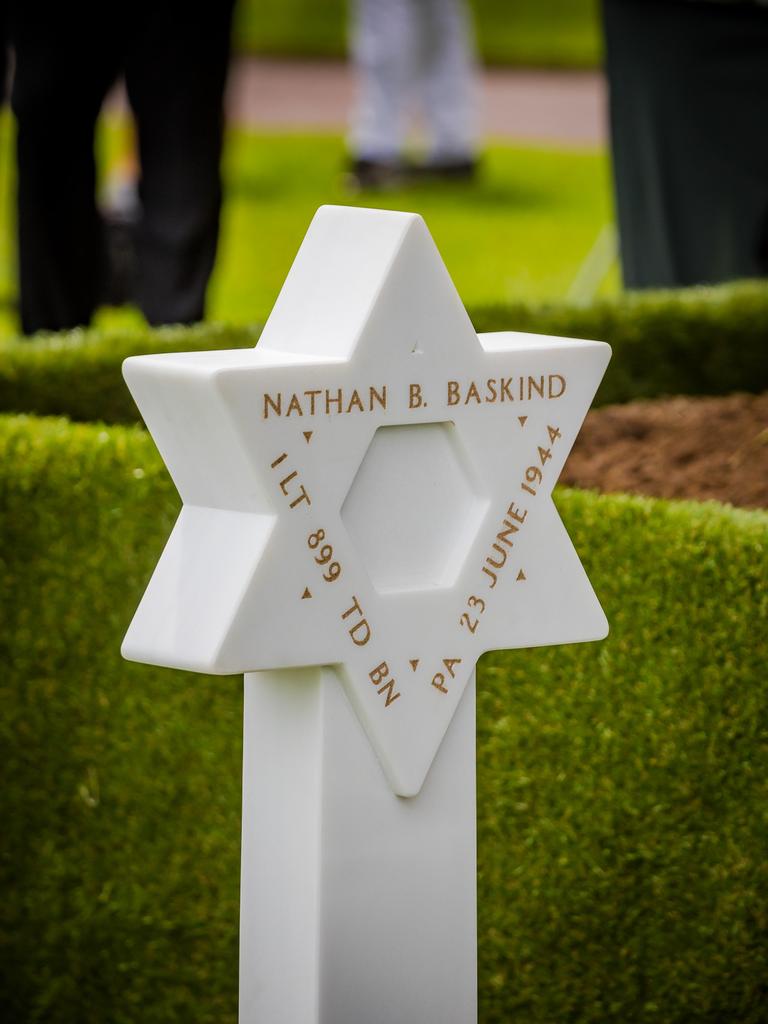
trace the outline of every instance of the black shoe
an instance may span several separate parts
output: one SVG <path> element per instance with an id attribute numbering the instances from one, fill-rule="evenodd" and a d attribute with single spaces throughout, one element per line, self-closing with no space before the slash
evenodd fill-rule
<path id="1" fill-rule="evenodd" d="M 345 177 L 345 186 L 350 191 L 383 191 L 399 187 L 405 182 L 405 167 L 400 161 L 382 161 L 363 159 L 353 159 L 350 164 Z"/>
<path id="2" fill-rule="evenodd" d="M 410 165 L 408 169 L 409 176 L 414 180 L 421 181 L 470 182 L 476 178 L 480 162 L 474 157 L 436 160 Z"/>

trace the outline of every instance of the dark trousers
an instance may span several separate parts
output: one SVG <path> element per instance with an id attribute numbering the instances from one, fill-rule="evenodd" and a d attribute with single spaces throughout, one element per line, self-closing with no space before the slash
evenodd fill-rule
<path id="1" fill-rule="evenodd" d="M 118 75 L 123 72 L 137 124 L 141 174 L 139 191 L 142 213 L 136 236 L 137 301 L 150 323 L 193 322 L 203 317 L 205 292 L 215 258 L 221 198 L 220 164 L 223 124 L 222 102 L 228 61 L 232 0 L 202 0 L 196 4 L 175 0 L 135 0 L 120 7 L 93 0 L 72 4 L 51 0 L 11 0 L 11 38 L 17 54 L 12 102 L 17 121 L 19 270 L 22 326 L 25 333 L 68 328 L 88 323 L 105 294 L 108 273 L 104 233 L 95 198 L 94 126 L 103 100 Z"/>
<path id="2" fill-rule="evenodd" d="M 680 2 L 676 0 L 604 0 L 603 6 L 615 191 L 624 282 L 630 288 L 685 286 L 768 274 L 768 8 L 746 3 Z"/>

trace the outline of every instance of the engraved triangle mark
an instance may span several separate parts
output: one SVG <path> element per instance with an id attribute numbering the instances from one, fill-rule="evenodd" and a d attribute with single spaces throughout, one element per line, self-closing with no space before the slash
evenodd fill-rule
<path id="1" fill-rule="evenodd" d="M 527 578 L 523 570 L 521 569 L 518 573 L 517 577 L 516 578 L 517 581 L 523 581 L 527 579 Z"/>
<path id="2" fill-rule="evenodd" d="M 415 671 L 418 667 L 420 659 L 411 659 L 409 662 L 413 671 Z"/>
<path id="3" fill-rule="evenodd" d="M 518 416 L 518 419 L 520 423 L 521 427 L 524 427 L 528 417 L 526 416 Z"/>
<path id="4" fill-rule="evenodd" d="M 304 431 L 303 434 L 307 443 L 309 443 L 313 434 L 313 431 Z"/>
<path id="5" fill-rule="evenodd" d="M 305 589 L 302 595 L 302 600 L 304 600 L 312 597 L 312 595 L 309 589 L 310 588 L 305 588 Z"/>

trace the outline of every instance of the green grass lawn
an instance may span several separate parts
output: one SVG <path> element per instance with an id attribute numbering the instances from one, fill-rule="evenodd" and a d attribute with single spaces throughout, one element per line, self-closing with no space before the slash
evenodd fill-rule
<path id="1" fill-rule="evenodd" d="M 567 153 L 499 145 L 489 146 L 481 180 L 473 186 L 424 186 L 384 194 L 350 197 L 343 188 L 342 171 L 344 148 L 340 138 L 331 136 L 259 136 L 239 134 L 231 138 L 227 164 L 228 198 L 224 214 L 221 255 L 211 289 L 211 315 L 217 319 L 260 319 L 270 308 L 314 211 L 323 203 L 365 205 L 414 211 L 423 214 L 465 303 L 470 304 L 517 299 L 563 298 L 603 224 L 610 219 L 607 173 L 604 157 L 595 153 Z"/>
<path id="2" fill-rule="evenodd" d="M 560 151 L 491 144 L 487 148 L 481 178 L 475 185 L 425 186 L 375 195 L 349 196 L 343 182 L 344 143 L 340 135 L 230 133 L 225 158 L 226 193 L 219 260 L 210 289 L 209 318 L 239 324 L 262 320 L 267 316 L 315 210 L 323 203 L 369 205 L 420 212 L 425 218 L 466 305 L 523 300 L 564 299 L 599 232 L 611 217 L 607 161 L 601 151 Z M 11 304 L 15 290 L 10 210 L 12 190 L 4 184 L 0 225 L 0 338 L 13 334 L 17 328 Z M 99 147 L 102 165 L 119 144 L 120 127 L 113 124 L 102 133 Z M 97 319 L 100 327 L 123 326 L 136 317 L 129 311 L 104 310 Z M 6 122 L 3 127 L 6 171 L 11 126 Z M 603 292 L 617 289 L 615 269 L 603 286 Z"/>
<path id="3" fill-rule="evenodd" d="M 479 52 L 483 61 L 501 64 L 552 67 L 594 67 L 598 62 L 600 49 L 596 0 L 469 0 L 474 17 Z M 235 44 L 238 50 L 270 55 L 340 57 L 346 53 L 347 3 L 340 0 L 240 0 L 236 19 Z"/>

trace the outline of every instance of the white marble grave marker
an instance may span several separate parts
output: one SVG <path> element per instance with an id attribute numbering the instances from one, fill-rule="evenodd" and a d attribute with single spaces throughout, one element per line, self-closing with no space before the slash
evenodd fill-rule
<path id="1" fill-rule="evenodd" d="M 137 357 L 125 361 L 125 378 L 183 499 L 182 511 L 123 643 L 123 654 L 131 660 L 210 673 L 245 673 L 240 1016 L 242 1024 L 465 1024 L 476 1019 L 474 667 L 483 651 L 601 639 L 607 622 L 549 496 L 610 357 L 606 344 L 514 333 L 476 335 L 422 219 L 411 214 L 325 206 L 315 215 L 256 349 Z"/>

